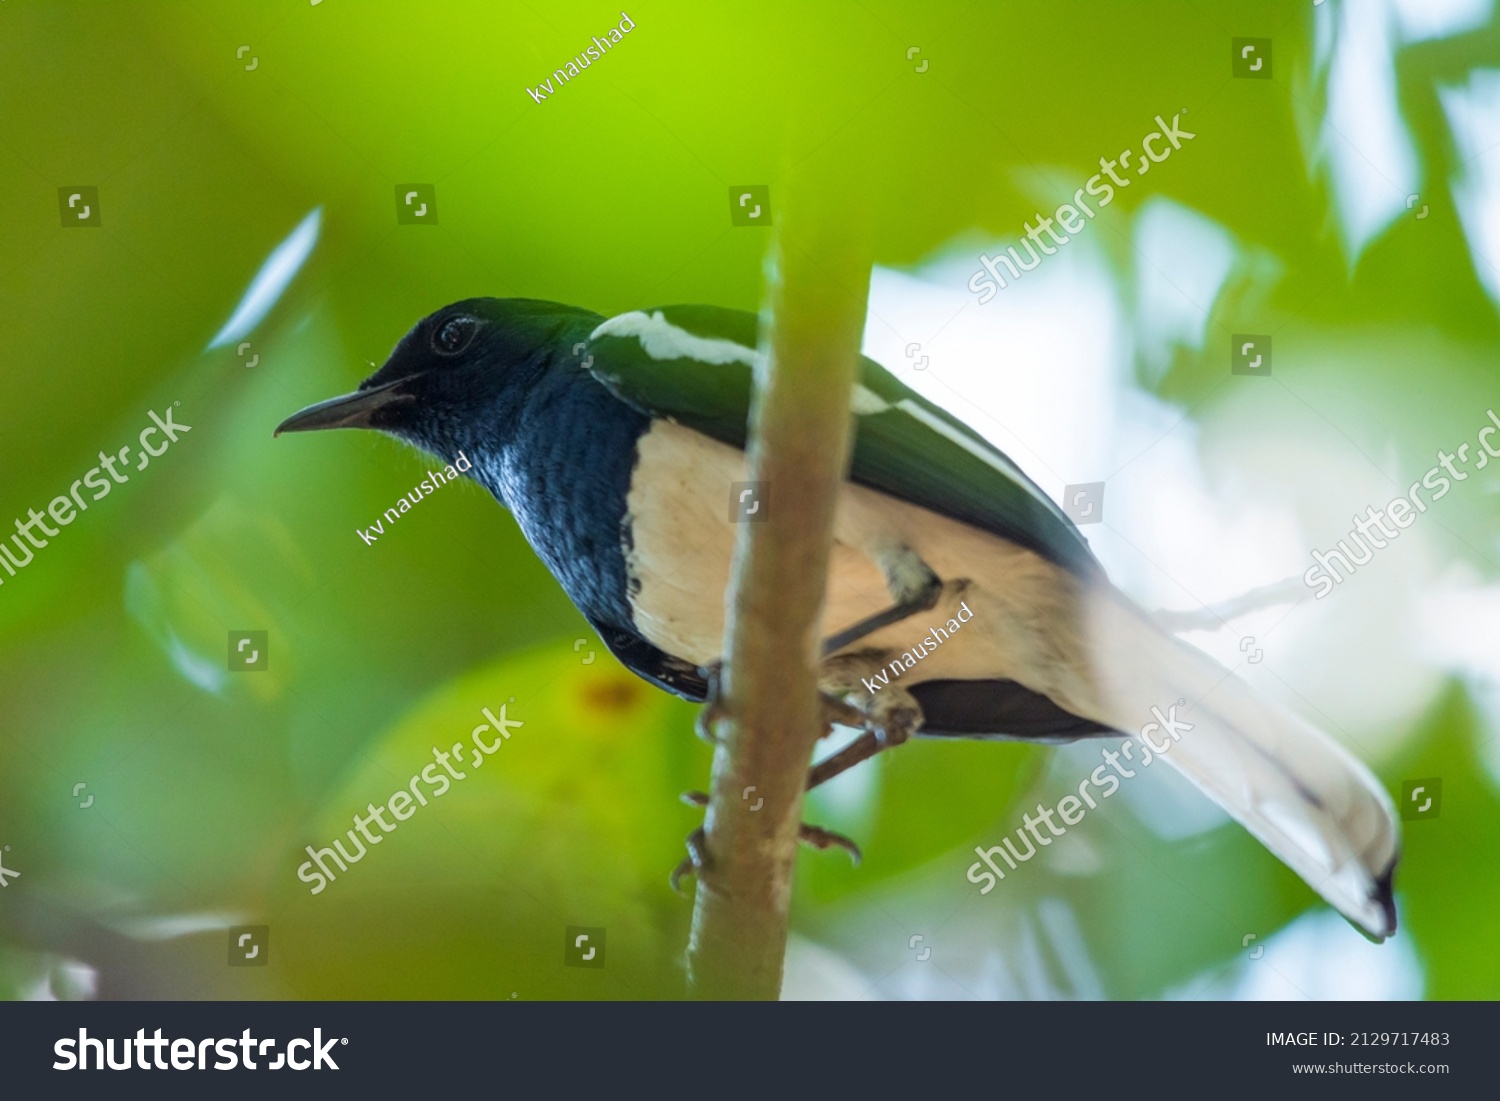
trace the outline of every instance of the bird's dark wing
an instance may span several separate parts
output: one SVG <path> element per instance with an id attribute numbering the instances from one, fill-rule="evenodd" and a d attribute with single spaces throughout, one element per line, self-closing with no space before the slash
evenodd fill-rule
<path id="1" fill-rule="evenodd" d="M 873 360 L 862 357 L 852 406 L 857 419 L 850 479 L 1015 542 L 1083 577 L 1093 577 L 1102 571 L 1074 524 L 1009 458 L 960 421 L 916 394 Z M 593 375 L 623 401 L 654 417 L 668 418 L 733 446 L 744 448 L 757 342 L 757 318 L 748 312 L 702 306 L 672 306 L 618 315 L 595 328 L 584 361 Z"/>
<path id="2" fill-rule="evenodd" d="M 703 674 L 688 661 L 668 655 L 634 632 L 623 631 L 588 617 L 601 639 L 621 664 L 639 676 L 676 695 L 692 702 L 702 702 L 707 698 L 708 686 Z"/>

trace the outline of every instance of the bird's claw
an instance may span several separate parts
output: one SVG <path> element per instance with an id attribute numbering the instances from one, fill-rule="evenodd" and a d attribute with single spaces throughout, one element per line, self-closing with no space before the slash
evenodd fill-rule
<path id="1" fill-rule="evenodd" d="M 670 877 L 670 883 L 674 892 L 681 894 L 680 882 L 683 876 L 690 874 L 696 875 L 709 864 L 706 843 L 706 835 L 704 829 L 700 826 L 687 836 L 686 843 L 688 856 L 675 868 Z M 702 793 L 687 793 L 692 796 Z"/>
<path id="2" fill-rule="evenodd" d="M 898 746 L 908 741 L 921 723 L 921 713 L 913 708 L 895 708 L 875 722 L 871 728 L 879 741 L 882 749 Z"/>
<path id="3" fill-rule="evenodd" d="M 904 736 L 893 740 L 883 732 L 881 725 L 863 710 L 827 692 L 820 694 L 820 715 L 823 725 L 822 738 L 831 734 L 835 723 L 881 735 L 883 744 L 897 744 L 905 740 Z M 700 739 L 712 745 L 720 743 L 715 728 L 720 721 L 729 718 L 729 712 L 719 701 L 719 681 L 721 665 L 717 663 L 701 670 L 708 684 L 708 692 L 704 704 L 695 719 L 695 732 Z"/>
<path id="4" fill-rule="evenodd" d="M 825 725 L 822 737 L 827 737 L 832 731 L 833 723 L 864 731 L 875 738 L 881 748 L 889 748 L 905 743 L 921 724 L 921 711 L 915 708 L 898 706 L 881 712 L 867 711 L 824 691 L 820 696 L 821 717 Z"/>
<path id="5" fill-rule="evenodd" d="M 854 865 L 859 866 L 862 860 L 862 853 L 857 843 L 846 836 L 820 827 L 804 823 L 799 826 L 799 841 L 820 850 L 825 850 L 832 847 L 840 847 L 849 853 Z"/>
<path id="6" fill-rule="evenodd" d="M 728 717 L 727 710 L 715 701 L 707 702 L 697 716 L 695 722 L 695 732 L 700 739 L 711 745 L 717 745 L 719 741 L 715 729 L 718 722 Z"/>
<path id="7" fill-rule="evenodd" d="M 837 846 L 848 852 L 854 865 L 858 866 L 862 860 L 862 852 L 858 844 L 846 836 L 819 826 L 803 823 L 799 827 L 799 841 L 821 851 Z M 670 880 L 673 890 L 681 894 L 680 881 L 686 875 L 695 874 L 707 865 L 706 834 L 700 826 L 690 834 L 686 842 L 689 855 L 671 873 Z M 705 792 L 693 790 L 682 793 L 680 799 L 684 804 L 697 807 L 707 807 L 710 798 Z"/>
<path id="8" fill-rule="evenodd" d="M 820 693 L 820 702 L 821 716 L 824 726 L 822 737 L 826 737 L 831 734 L 834 723 L 857 729 L 872 730 L 872 720 L 865 712 L 837 697 L 826 693 Z"/>
<path id="9" fill-rule="evenodd" d="M 707 692 L 704 705 L 695 719 L 695 732 L 700 739 L 712 745 L 717 745 L 719 741 L 715 728 L 718 722 L 729 717 L 728 712 L 719 701 L 719 686 L 722 663 L 716 662 L 701 670 L 707 685 Z"/>

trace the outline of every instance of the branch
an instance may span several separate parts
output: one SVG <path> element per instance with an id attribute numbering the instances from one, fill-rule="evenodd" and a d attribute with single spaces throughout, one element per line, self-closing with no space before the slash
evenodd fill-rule
<path id="1" fill-rule="evenodd" d="M 1307 595 L 1308 589 L 1300 577 L 1296 577 L 1259 587 L 1215 605 L 1205 605 L 1199 609 L 1173 610 L 1162 609 L 1153 614 L 1160 627 L 1174 633 L 1193 631 L 1215 631 L 1229 625 L 1231 621 L 1251 612 L 1283 604 L 1295 603 Z"/>
<path id="2" fill-rule="evenodd" d="M 816 674 L 834 510 L 852 439 L 850 400 L 866 307 L 869 275 L 868 251 L 857 231 L 863 219 L 849 217 L 846 197 L 825 189 L 799 211 L 795 194 L 779 213 L 779 272 L 772 272 L 769 289 L 769 354 L 757 369 L 748 443 L 749 479 L 765 484 L 766 522 L 740 524 L 727 609 L 725 663 L 719 686 L 724 717 L 718 721 L 710 799 L 705 822 L 707 860 L 699 873 L 687 964 L 690 986 L 699 998 L 776 999 L 780 994 L 794 865 L 806 776 L 813 749 L 822 732 Z"/>

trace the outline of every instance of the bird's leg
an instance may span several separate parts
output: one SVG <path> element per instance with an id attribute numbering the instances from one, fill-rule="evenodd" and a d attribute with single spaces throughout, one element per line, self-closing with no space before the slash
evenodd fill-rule
<path id="1" fill-rule="evenodd" d="M 969 583 L 962 580 L 946 585 L 915 551 L 903 544 L 894 544 L 870 552 L 870 556 L 885 574 L 887 586 L 895 603 L 890 607 L 861 620 L 823 641 L 822 654 L 826 659 L 856 642 L 885 627 L 937 606 L 946 588 L 961 593 Z M 695 728 L 699 738 L 717 745 L 716 724 L 729 716 L 718 698 L 723 661 L 717 661 L 700 669 L 708 687 L 705 703 L 696 720 Z M 845 704 L 825 691 L 824 696 L 825 717 L 851 726 L 869 726 L 868 714 Z M 829 707 L 846 708 L 842 714 L 828 715 Z M 903 697 L 914 708 L 916 702 L 903 693 Z M 859 687 L 856 679 L 845 691 Z M 871 671 L 878 671 L 882 663 L 877 662 Z"/>
<path id="2" fill-rule="evenodd" d="M 922 725 L 921 707 L 908 691 L 894 686 L 883 690 L 878 697 L 864 690 L 862 677 L 883 667 L 878 650 L 827 658 L 819 671 L 820 699 L 825 738 L 836 723 L 864 729 L 865 734 L 809 771 L 806 790 L 811 790 L 887 748 L 902 744 Z M 826 655 L 863 635 L 935 605 L 944 587 L 934 574 L 909 551 L 910 559 L 926 576 L 918 588 L 919 596 L 845 630 L 825 644 Z M 717 745 L 716 725 L 728 715 L 718 696 L 722 661 L 701 669 L 708 686 L 707 697 L 694 725 L 700 739 Z M 799 840 L 817 849 L 845 848 L 857 866 L 863 855 L 854 840 L 819 826 L 803 823 L 799 827 Z M 681 879 L 708 866 L 705 830 L 699 826 L 686 839 L 688 855 L 670 874 L 673 891 L 679 891 Z M 687 804 L 706 808 L 710 799 L 706 793 L 691 790 L 681 797 Z M 844 696 L 864 696 L 862 707 L 847 702 Z"/>
<path id="3" fill-rule="evenodd" d="M 695 719 L 695 731 L 698 737 L 711 745 L 717 745 L 719 741 L 716 732 L 717 723 L 729 717 L 728 710 L 720 701 L 719 690 L 722 662 L 716 662 L 698 670 L 708 685 L 705 701 Z M 824 727 L 821 737 L 827 737 L 832 731 L 832 724 L 837 723 L 854 727 L 867 727 L 870 721 L 864 712 L 834 696 L 824 693 L 820 697 Z"/>
<path id="4" fill-rule="evenodd" d="M 823 654 L 829 656 L 881 629 L 936 606 L 943 590 L 942 582 L 930 567 L 909 547 L 900 544 L 872 553 L 872 557 L 885 574 L 888 588 L 895 603 L 890 607 L 857 622 L 824 641 Z"/>
<path id="5" fill-rule="evenodd" d="M 807 790 L 811 790 L 884 750 L 904 743 L 921 727 L 923 719 L 920 705 L 909 691 L 896 685 L 882 686 L 877 693 L 866 688 L 871 675 L 883 667 L 883 651 L 865 651 L 826 659 L 821 667 L 819 680 L 826 719 L 865 730 L 860 737 L 811 769 L 808 777 Z M 860 700 L 857 705 L 846 702 L 845 697 Z"/>
<path id="6" fill-rule="evenodd" d="M 820 706 L 824 727 L 819 738 L 825 738 L 832 734 L 834 723 L 858 729 L 873 729 L 871 719 L 866 711 L 844 701 L 840 695 L 831 694 L 827 691 L 820 691 Z"/>
<path id="7" fill-rule="evenodd" d="M 812 790 L 860 763 L 887 749 L 903 744 L 921 726 L 921 709 L 912 699 L 910 708 L 904 706 L 893 709 L 884 719 L 874 721 L 861 736 L 812 768 L 809 772 L 806 790 Z"/>

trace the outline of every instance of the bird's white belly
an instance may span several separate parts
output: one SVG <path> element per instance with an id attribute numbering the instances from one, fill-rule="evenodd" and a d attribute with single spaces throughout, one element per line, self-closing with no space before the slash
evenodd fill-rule
<path id="1" fill-rule="evenodd" d="M 1073 696 L 1069 685 L 1056 683 L 1057 629 L 1076 618 L 1064 605 L 1077 593 L 1076 585 L 1064 570 L 1003 539 L 869 488 L 846 483 L 839 497 L 822 633 L 825 637 L 893 604 L 884 576 L 870 556 L 871 549 L 897 542 L 913 548 L 944 582 L 970 581 L 963 593 L 946 592 L 938 607 L 877 631 L 849 648 L 886 650 L 892 658 L 918 645 L 931 629 L 962 620 L 961 629 L 926 654 L 902 681 L 1011 678 L 1056 698 Z M 731 485 L 749 481 L 744 453 L 680 425 L 659 420 L 638 443 L 639 455 L 628 498 L 634 542 L 627 550 L 627 568 L 636 583 L 630 597 L 637 630 L 659 649 L 704 665 L 722 656 L 726 594 L 739 524 L 731 520 Z M 770 486 L 763 506 L 774 521 L 776 504 L 775 486 Z"/>

